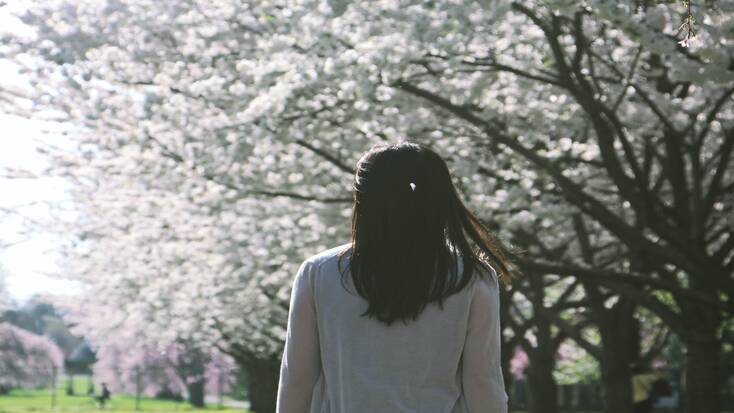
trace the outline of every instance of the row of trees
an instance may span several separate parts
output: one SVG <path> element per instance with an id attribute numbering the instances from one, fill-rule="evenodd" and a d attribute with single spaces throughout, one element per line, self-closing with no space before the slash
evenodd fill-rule
<path id="1" fill-rule="evenodd" d="M 121 329 L 114 331 L 115 337 L 95 341 L 103 344 L 93 351 L 82 338 L 72 334 L 67 325 L 71 322 L 73 330 L 85 330 L 73 322 L 80 314 L 66 313 L 64 321 L 53 306 L 33 297 L 21 306 L 12 304 L 0 312 L 0 395 L 19 388 L 50 388 L 54 390 L 62 377 L 72 378 L 76 375 L 89 375 L 90 382 L 105 383 L 113 393 L 124 393 L 136 395 L 138 400 L 143 396 L 181 399 L 186 398 L 193 406 L 204 407 L 206 396 L 219 396 L 219 400 L 230 393 L 235 376 L 235 367 L 230 358 L 217 352 L 205 352 L 190 343 L 176 342 L 163 349 L 153 345 L 139 332 L 139 328 Z M 73 396 L 73 380 L 69 380 L 67 392 Z"/>
<path id="2" fill-rule="evenodd" d="M 686 346 L 686 406 L 689 413 L 721 412 L 722 338 L 734 305 L 734 237 L 732 223 L 734 124 L 734 6 L 722 2 L 582 1 L 371 2 L 190 1 L 173 3 L 138 0 L 81 3 L 61 0 L 37 3 L 18 14 L 30 31 L 8 39 L 0 52 L 19 66 L 29 85 L 5 85 L 5 96 L 16 103 L 17 112 L 66 122 L 79 150 L 48 149 L 51 173 L 74 181 L 72 218 L 46 224 L 75 238 L 65 248 L 66 272 L 90 287 L 77 304 L 94 316 L 77 320 L 100 345 L 123 326 L 138 326 L 148 339 L 162 346 L 181 340 L 228 354 L 249 373 L 251 404 L 256 412 L 272 412 L 292 277 L 302 258 L 348 239 L 351 171 L 358 156 L 373 144 L 407 137 L 431 146 L 446 156 L 469 203 L 502 240 L 528 251 L 516 261 L 525 276 L 504 295 L 505 372 L 517 345 L 527 354 L 532 411 L 553 412 L 555 355 L 563 342 L 574 342 L 599 362 L 608 412 L 631 412 L 630 364 L 657 356 L 671 334 Z M 695 12 L 695 40 L 681 42 L 680 23 Z"/>
<path id="3" fill-rule="evenodd" d="M 232 385 L 234 365 L 229 358 L 218 353 L 208 354 L 194 347 L 188 347 L 181 343 L 172 344 L 163 349 L 141 343 L 145 338 L 126 336 L 121 332 L 116 335 L 116 341 L 106 340 L 97 352 L 98 361 L 94 364 L 93 375 L 97 381 L 107 383 L 112 391 L 119 393 L 134 394 L 139 401 L 142 396 L 179 399 L 185 397 L 190 404 L 197 407 L 204 407 L 206 395 L 218 396 L 220 403 L 225 394 L 229 394 Z"/>

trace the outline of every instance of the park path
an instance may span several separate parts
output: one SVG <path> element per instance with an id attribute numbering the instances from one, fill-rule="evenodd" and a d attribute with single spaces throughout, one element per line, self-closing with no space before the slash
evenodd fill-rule
<path id="1" fill-rule="evenodd" d="M 222 404 L 223 406 L 238 409 L 249 409 L 250 405 L 249 401 L 225 399 Z M 206 397 L 205 400 L 206 404 L 210 406 L 215 406 L 219 404 L 219 401 L 217 397 Z"/>

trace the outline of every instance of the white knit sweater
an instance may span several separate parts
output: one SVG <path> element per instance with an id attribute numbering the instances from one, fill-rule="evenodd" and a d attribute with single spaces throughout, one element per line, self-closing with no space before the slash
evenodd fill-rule
<path id="1" fill-rule="evenodd" d="M 338 253 L 350 245 L 346 244 L 323 252 L 308 259 L 302 264 L 294 280 L 291 298 L 286 341 L 281 366 L 276 413 L 507 413 L 507 401 L 500 363 L 499 290 L 496 274 L 483 271 L 481 281 L 477 277 L 465 289 L 445 299 L 443 311 L 435 304 L 428 305 L 416 320 L 407 325 L 397 322 L 388 327 L 377 320 L 358 316 L 367 309 L 367 300 L 356 294 L 349 276 L 345 277 L 345 283 L 353 294 L 342 287 L 337 266 Z M 342 264 L 348 263 L 348 254 Z"/>

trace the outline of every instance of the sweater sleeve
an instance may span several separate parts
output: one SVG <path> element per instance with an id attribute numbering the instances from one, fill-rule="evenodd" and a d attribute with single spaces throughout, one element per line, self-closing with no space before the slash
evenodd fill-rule
<path id="1" fill-rule="evenodd" d="M 299 269 L 294 281 L 291 295 L 285 344 L 280 370 L 276 409 L 276 413 L 304 413 L 309 411 L 313 389 L 321 372 L 321 364 L 320 349 L 311 273 L 312 263 L 304 262 Z"/>
<path id="2" fill-rule="evenodd" d="M 501 354 L 499 292 L 499 286 L 495 275 L 490 280 L 478 279 L 474 291 L 470 306 L 466 338 L 462 358 L 462 385 L 464 397 L 469 413 L 506 413 L 508 409 L 508 398 L 505 390 L 501 364 Z"/>

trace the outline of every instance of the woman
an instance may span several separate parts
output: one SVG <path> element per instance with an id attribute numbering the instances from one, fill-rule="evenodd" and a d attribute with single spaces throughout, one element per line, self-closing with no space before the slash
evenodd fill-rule
<path id="1" fill-rule="evenodd" d="M 663 378 L 658 374 L 653 372 L 647 364 L 642 362 L 632 365 L 632 385 L 633 393 L 634 413 L 649 413 L 653 411 L 654 404 L 656 383 Z"/>
<path id="2" fill-rule="evenodd" d="M 355 175 L 351 243 L 325 251 L 306 260 L 296 275 L 292 291 L 285 346 L 281 366 L 276 409 L 278 413 L 428 413 L 437 412 L 504 413 L 508 409 L 500 361 L 499 279 L 506 283 L 512 278 L 506 251 L 460 200 L 445 162 L 434 151 L 413 143 L 401 142 L 396 144 L 375 146 L 358 161 Z"/>

